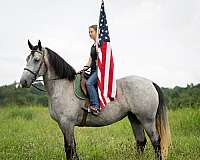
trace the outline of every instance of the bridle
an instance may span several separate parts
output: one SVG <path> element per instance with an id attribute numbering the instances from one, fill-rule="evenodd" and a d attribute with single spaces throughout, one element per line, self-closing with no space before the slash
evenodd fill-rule
<path id="1" fill-rule="evenodd" d="M 28 68 L 24 68 L 24 70 L 28 71 L 32 74 L 34 75 L 33 83 L 35 80 L 36 80 L 39 72 L 43 63 L 45 64 L 46 67 L 46 65 L 44 59 L 44 53 L 40 51 L 36 50 L 31 50 L 34 52 L 40 53 L 42 55 L 42 59 L 38 69 L 36 72 L 34 72 Z M 42 74 L 41 76 L 43 76 Z"/>
<path id="2" fill-rule="evenodd" d="M 34 75 L 34 79 L 32 79 L 32 84 L 31 85 L 37 89 L 41 91 L 42 91 L 46 92 L 47 91 L 39 88 L 35 85 L 33 84 L 35 81 L 39 82 L 37 81 L 43 81 L 41 80 L 36 80 L 37 78 L 39 72 L 43 63 L 44 63 L 44 64 L 46 67 L 47 69 L 47 66 L 44 59 L 44 53 L 41 51 L 35 50 L 31 50 L 31 51 L 39 53 L 42 55 L 42 59 L 39 66 L 38 70 L 35 72 L 31 70 L 28 68 L 24 68 L 24 70 L 28 71 L 32 74 Z M 45 75 L 41 75 L 39 76 L 43 76 Z"/>

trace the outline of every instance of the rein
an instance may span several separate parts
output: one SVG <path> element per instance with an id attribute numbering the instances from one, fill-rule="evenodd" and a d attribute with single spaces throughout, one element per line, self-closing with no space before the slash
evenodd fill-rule
<path id="1" fill-rule="evenodd" d="M 47 90 L 42 89 L 38 87 L 33 83 L 30 85 L 32 86 L 36 89 L 43 92 L 47 92 Z M 61 78 L 57 78 L 53 79 L 49 79 L 48 81 L 55 80 L 59 80 Z M 35 80 L 35 82 L 42 82 L 44 80 Z"/>
<path id="2" fill-rule="evenodd" d="M 38 90 L 43 92 L 47 92 L 47 91 L 38 87 L 34 84 L 31 84 L 34 88 Z M 42 80 L 34 80 L 37 82 L 44 81 Z"/>

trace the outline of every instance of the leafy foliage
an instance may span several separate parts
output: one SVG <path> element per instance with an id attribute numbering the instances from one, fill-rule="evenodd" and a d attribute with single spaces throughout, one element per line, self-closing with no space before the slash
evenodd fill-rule
<path id="1" fill-rule="evenodd" d="M 19 105 L 17 106 L 26 105 L 41 105 L 46 106 L 48 105 L 48 101 L 46 93 L 40 91 L 32 87 L 30 88 L 16 88 L 16 83 L 14 83 L 10 85 L 7 85 L 0 87 L 0 106 L 11 105 Z M 43 84 L 41 83 L 37 83 L 36 86 L 40 88 L 43 88 Z"/>
<path id="2" fill-rule="evenodd" d="M 199 107 L 200 105 L 200 84 L 195 85 L 191 84 L 186 86 L 185 88 L 177 86 L 172 89 L 166 88 L 162 88 L 165 98 L 166 103 L 169 107 L 169 108 L 173 109 L 187 107 Z"/>

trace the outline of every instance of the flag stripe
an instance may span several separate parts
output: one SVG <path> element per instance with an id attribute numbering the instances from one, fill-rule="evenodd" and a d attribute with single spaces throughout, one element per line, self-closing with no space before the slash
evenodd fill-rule
<path id="1" fill-rule="evenodd" d="M 102 109 L 104 108 L 105 104 L 101 95 L 101 92 L 99 88 L 98 89 L 99 97 L 100 103 L 100 107 L 101 105 Z"/>
<path id="2" fill-rule="evenodd" d="M 108 95 L 109 80 L 109 79 L 110 76 L 109 75 L 111 70 L 110 69 L 110 51 L 111 53 L 109 43 L 108 41 L 107 45 L 106 56 L 105 71 L 105 76 L 104 78 L 105 79 L 104 86 L 104 96 L 107 97 Z M 108 77 L 108 78 L 105 78 L 106 77 Z"/>
<path id="3" fill-rule="evenodd" d="M 111 97 L 112 97 L 113 83 L 113 76 L 115 75 L 111 74 L 114 72 L 114 64 L 112 55 L 112 51 L 111 50 L 111 54 L 110 57 L 111 55 L 110 61 L 110 65 L 109 76 L 110 74 L 109 79 L 108 91 L 108 95 L 106 96 Z"/>
<path id="4" fill-rule="evenodd" d="M 117 98 L 117 86 L 114 74 L 113 75 L 113 80 L 112 89 L 112 93 L 111 97 L 116 98 Z"/>
<path id="5" fill-rule="evenodd" d="M 103 42 L 101 49 L 102 55 L 102 65 L 103 67 L 101 69 L 101 92 L 104 93 L 104 86 L 105 76 L 105 72 L 106 58 L 106 52 L 104 52 L 108 49 L 107 48 L 106 42 Z"/>

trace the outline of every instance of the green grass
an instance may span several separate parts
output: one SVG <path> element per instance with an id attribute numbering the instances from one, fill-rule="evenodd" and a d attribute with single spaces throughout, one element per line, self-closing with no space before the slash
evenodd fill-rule
<path id="1" fill-rule="evenodd" d="M 0 108 L 0 160 L 52 160 L 65 159 L 65 155 L 63 145 L 63 137 L 60 130 L 55 122 L 50 117 L 47 108 L 39 107 L 19 107 L 21 108 L 13 107 Z M 76 128 L 75 132 L 77 144 L 77 151 L 81 160 L 138 160 L 142 158 L 137 155 L 135 149 L 135 143 L 130 125 L 127 119 L 122 120 L 122 121 L 106 127 L 96 128 Z M 200 109 L 190 108 L 191 109 L 187 108 L 169 112 L 169 116 L 172 136 L 172 144 L 169 151 L 169 160 L 196 160 L 200 159 Z M 150 142 L 148 141 L 143 159 L 149 160 L 154 159 L 154 152 Z"/>

